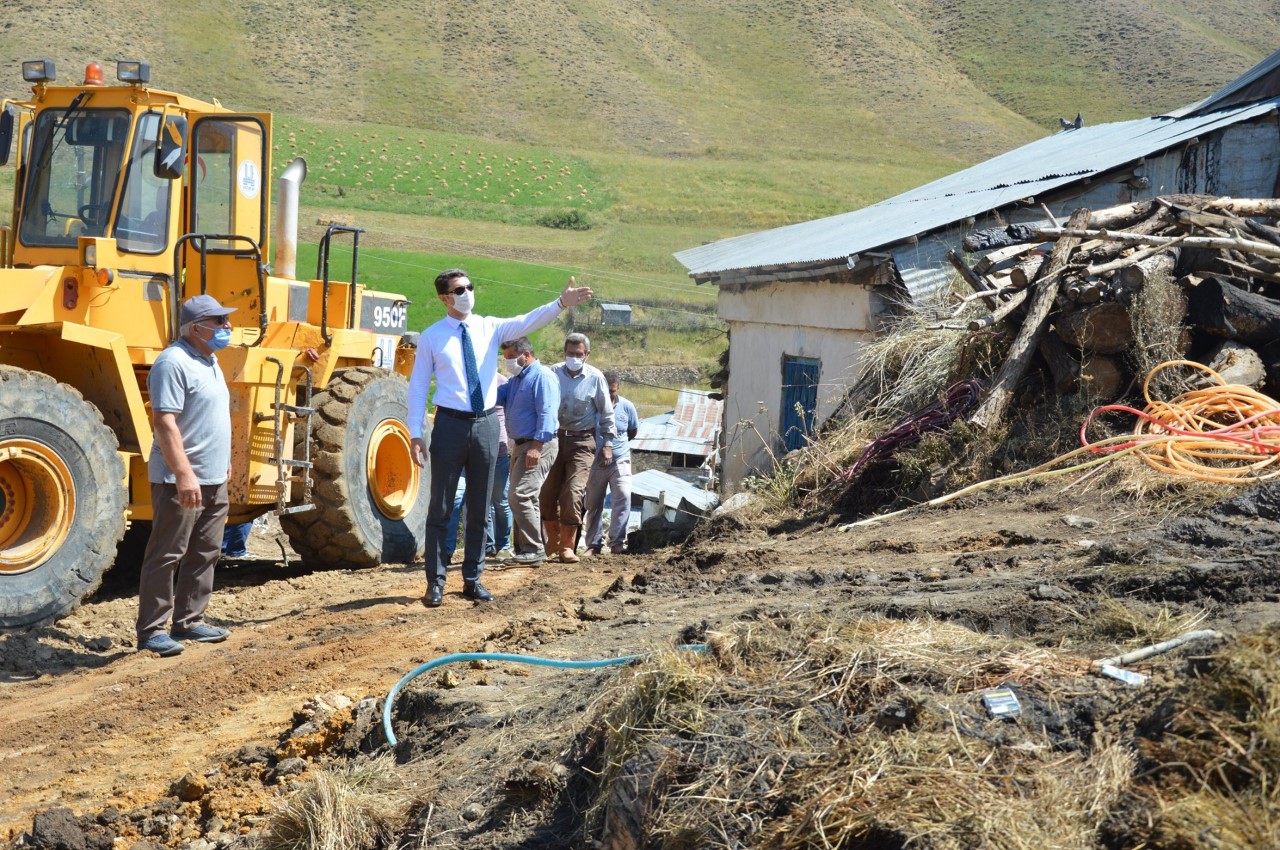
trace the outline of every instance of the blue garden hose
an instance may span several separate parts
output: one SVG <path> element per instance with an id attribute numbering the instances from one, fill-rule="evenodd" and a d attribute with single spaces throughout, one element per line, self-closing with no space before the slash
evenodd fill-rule
<path id="1" fill-rule="evenodd" d="M 392 728 L 391 717 L 393 705 L 400 691 L 414 678 L 433 669 L 450 663 L 481 660 L 490 661 L 503 661 L 565 669 L 591 669 L 623 664 L 645 657 L 640 655 L 633 655 L 615 658 L 592 660 L 561 660 L 535 656 L 486 652 L 472 652 L 445 655 L 419 665 L 399 680 L 388 693 L 383 709 L 383 726 L 388 743 L 394 747 L 398 742 Z M 707 648 L 705 644 L 684 644 L 676 648 L 685 651 L 705 652 Z"/>

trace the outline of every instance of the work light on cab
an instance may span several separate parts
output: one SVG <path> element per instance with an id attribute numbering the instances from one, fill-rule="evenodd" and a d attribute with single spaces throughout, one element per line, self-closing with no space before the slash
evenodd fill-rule
<path id="1" fill-rule="evenodd" d="M 35 83 L 50 82 L 56 80 L 55 62 L 50 59 L 29 60 L 22 63 L 23 79 L 27 82 Z"/>
<path id="2" fill-rule="evenodd" d="M 117 79 L 122 82 L 134 84 L 144 84 L 150 81 L 150 72 L 149 63 L 131 60 L 119 60 L 117 64 Z"/>

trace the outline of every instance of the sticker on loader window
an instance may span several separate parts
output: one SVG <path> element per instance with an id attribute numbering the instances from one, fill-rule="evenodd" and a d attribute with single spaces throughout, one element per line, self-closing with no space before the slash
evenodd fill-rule
<path id="1" fill-rule="evenodd" d="M 240 193 L 247 199 L 251 200 L 257 197 L 260 189 L 260 177 L 257 163 L 252 160 L 245 160 L 240 163 L 237 174 L 237 181 Z"/>

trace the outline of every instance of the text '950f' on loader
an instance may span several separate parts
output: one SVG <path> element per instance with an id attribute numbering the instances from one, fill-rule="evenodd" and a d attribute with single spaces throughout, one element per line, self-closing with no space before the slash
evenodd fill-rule
<path id="1" fill-rule="evenodd" d="M 371 291 L 357 283 L 360 229 L 334 225 L 321 238 L 316 280 L 295 280 L 297 193 L 307 167 L 297 158 L 281 174 L 276 230 L 270 234 L 271 119 L 149 87 L 149 67 L 143 62 L 118 62 L 116 85 L 105 85 L 100 65 L 91 64 L 81 85 L 57 85 L 52 60 L 23 63 L 31 98 L 4 102 L 0 117 L 0 163 L 16 165 L 11 225 L 0 229 L 0 628 L 46 623 L 67 613 L 98 586 L 129 523 L 151 520 L 147 459 L 153 443 L 146 375 L 161 350 L 177 337 L 180 304 L 202 292 L 237 310 L 233 344 L 217 354 L 231 393 L 233 456 L 229 482 L 230 522 L 242 522 L 273 510 L 303 561 L 322 566 L 360 567 L 414 560 L 422 552 L 428 484 L 411 459 L 405 400 L 414 351 L 402 295 Z M 349 242 L 351 282 L 329 280 L 330 246 Z M 267 267 L 269 239 L 275 239 L 273 269 Z"/>

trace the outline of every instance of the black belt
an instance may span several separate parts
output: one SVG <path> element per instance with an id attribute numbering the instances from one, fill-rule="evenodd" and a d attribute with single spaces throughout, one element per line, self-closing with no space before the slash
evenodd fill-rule
<path id="1" fill-rule="evenodd" d="M 572 438 L 594 437 L 596 431 L 592 430 L 578 430 L 560 429 L 560 435 Z"/>
<path id="2" fill-rule="evenodd" d="M 514 441 L 516 446 L 522 445 L 529 442 L 534 441 L 535 438 L 531 437 L 524 437 L 522 438 L 516 438 Z"/>
<path id="3" fill-rule="evenodd" d="M 475 413 L 467 411 L 462 411 L 443 406 L 436 406 L 436 412 L 453 418 L 465 420 L 474 420 L 486 417 L 494 413 L 497 408 L 490 408 L 480 413 Z"/>

